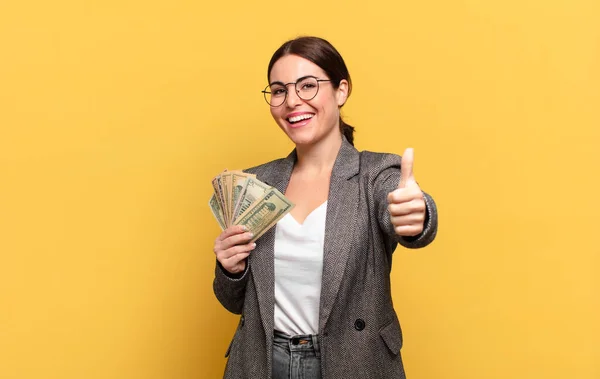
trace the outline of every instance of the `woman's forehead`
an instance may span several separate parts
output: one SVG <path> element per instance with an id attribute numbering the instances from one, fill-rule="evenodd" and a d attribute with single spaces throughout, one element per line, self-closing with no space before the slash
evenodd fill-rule
<path id="1" fill-rule="evenodd" d="M 286 55 L 276 61 L 271 70 L 269 81 L 274 82 L 278 81 L 284 83 L 295 82 L 298 78 L 306 76 L 314 76 L 320 78 L 326 77 L 324 71 L 318 66 L 312 62 L 306 59 L 296 55 Z"/>

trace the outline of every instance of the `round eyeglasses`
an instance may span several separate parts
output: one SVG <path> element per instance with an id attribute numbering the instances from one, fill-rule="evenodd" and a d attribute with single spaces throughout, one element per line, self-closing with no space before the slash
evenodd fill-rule
<path id="1" fill-rule="evenodd" d="M 312 100 L 317 95 L 319 88 L 319 82 L 329 82 L 329 79 L 319 79 L 313 76 L 306 76 L 299 79 L 295 82 L 286 83 L 278 82 L 274 82 L 267 86 L 262 92 L 267 103 L 272 107 L 278 107 L 282 105 L 287 98 L 288 94 L 287 86 L 291 84 L 295 85 L 295 90 L 299 98 L 306 101 Z"/>

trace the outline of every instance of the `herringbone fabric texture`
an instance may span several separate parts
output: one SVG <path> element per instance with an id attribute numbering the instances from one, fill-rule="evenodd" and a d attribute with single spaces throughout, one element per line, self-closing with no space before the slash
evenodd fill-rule
<path id="1" fill-rule="evenodd" d="M 399 243 L 408 248 L 419 248 L 428 245 L 435 237 L 437 230 L 437 210 L 433 199 L 426 193 L 427 219 L 425 230 L 415 238 L 396 237 L 390 221 L 387 206 L 387 194 L 398 187 L 401 173 L 401 159 L 398 155 L 358 151 L 344 139 L 332 172 L 326 220 L 323 275 L 319 319 L 319 333 L 321 346 L 323 379 L 403 379 L 405 375 L 401 357 L 402 333 L 392 302 L 389 277 L 393 253 Z M 235 279 L 227 275 L 218 263 L 215 271 L 214 292 L 224 307 L 235 314 L 241 314 L 240 322 L 227 353 L 228 359 L 224 379 L 257 379 L 271 377 L 273 327 L 274 321 L 274 228 L 258 239 L 256 247 L 248 259 L 247 269 L 241 277 Z M 270 162 L 246 171 L 256 174 L 259 179 L 285 193 L 297 155 L 293 152 L 286 158 Z"/>

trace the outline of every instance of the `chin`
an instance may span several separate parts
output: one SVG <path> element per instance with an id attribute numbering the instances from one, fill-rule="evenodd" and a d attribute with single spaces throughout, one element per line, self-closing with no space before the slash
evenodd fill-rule
<path id="1" fill-rule="evenodd" d="M 284 131 L 288 137 L 294 144 L 299 145 L 310 145 L 315 143 L 319 140 L 318 136 L 314 135 L 311 130 L 299 130 L 289 129 Z"/>
<path id="2" fill-rule="evenodd" d="M 296 145 L 304 146 L 305 145 L 309 145 L 315 142 L 313 138 L 310 138 L 306 136 L 296 136 L 288 134 L 288 138 Z"/>

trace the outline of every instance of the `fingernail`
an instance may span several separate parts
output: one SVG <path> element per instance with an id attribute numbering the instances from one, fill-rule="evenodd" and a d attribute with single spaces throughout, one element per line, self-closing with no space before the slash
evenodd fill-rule
<path id="1" fill-rule="evenodd" d="M 253 243 L 252 246 L 253 250 L 256 246 L 256 243 Z"/>
<path id="2" fill-rule="evenodd" d="M 242 230 L 245 232 L 249 231 L 247 230 L 249 229 L 245 226 L 242 226 Z"/>
<path id="3" fill-rule="evenodd" d="M 247 234 L 248 238 L 252 238 L 254 235 L 254 234 L 250 232 L 250 233 Z"/>

